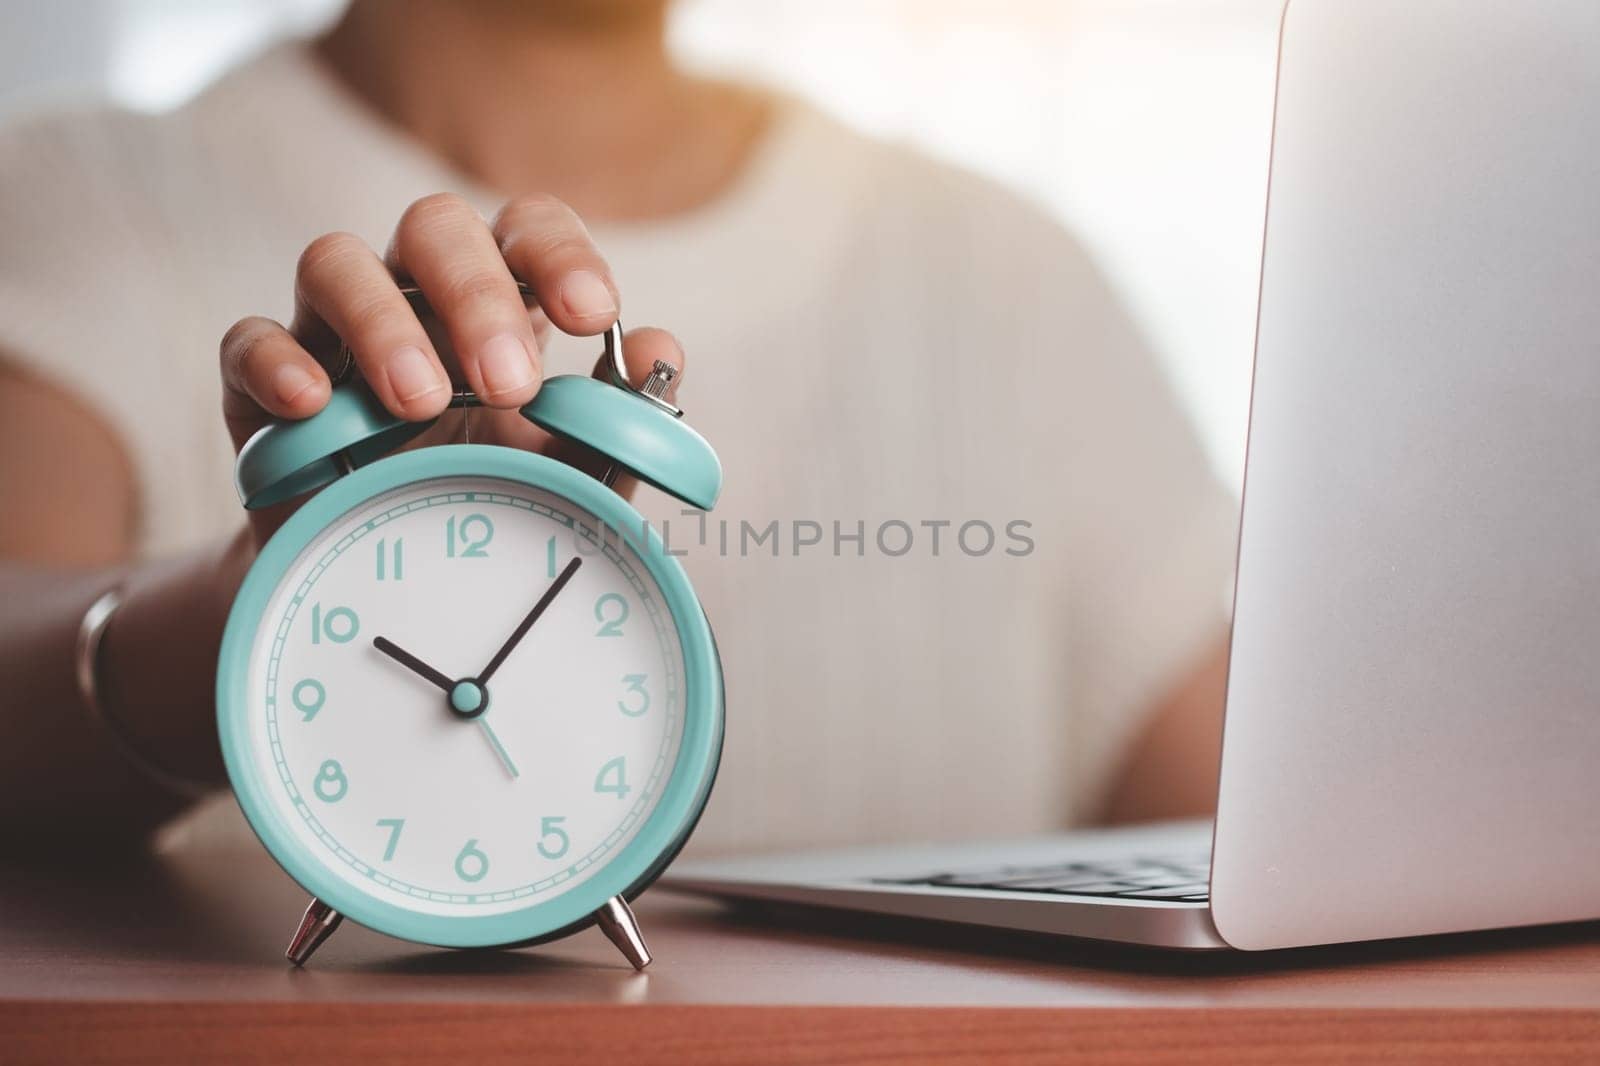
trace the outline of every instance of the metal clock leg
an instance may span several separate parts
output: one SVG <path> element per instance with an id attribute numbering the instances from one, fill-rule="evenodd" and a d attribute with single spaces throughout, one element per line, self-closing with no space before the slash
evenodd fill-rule
<path id="1" fill-rule="evenodd" d="M 597 923 L 602 931 L 636 970 L 643 970 L 651 961 L 651 956 L 640 931 L 636 919 L 627 903 L 620 895 L 608 900 L 596 914 Z"/>
<path id="2" fill-rule="evenodd" d="M 297 967 L 305 964 L 316 951 L 343 921 L 343 915 L 316 898 L 312 898 L 286 951 L 286 958 Z"/>

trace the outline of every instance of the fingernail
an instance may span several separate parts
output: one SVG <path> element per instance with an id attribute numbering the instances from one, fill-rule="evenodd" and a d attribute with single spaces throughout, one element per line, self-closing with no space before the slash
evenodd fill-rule
<path id="1" fill-rule="evenodd" d="M 282 404 L 291 404 L 308 389 L 316 385 L 316 379 L 300 365 L 292 363 L 281 364 L 274 372 L 272 383 L 273 389 Z"/>
<path id="2" fill-rule="evenodd" d="M 513 334 L 499 334 L 487 341 L 480 349 L 478 363 L 486 392 L 491 396 L 515 392 L 524 389 L 534 380 L 535 370 L 532 360 L 523 342 Z"/>
<path id="3" fill-rule="evenodd" d="M 408 345 L 396 350 L 387 362 L 385 371 L 391 390 L 399 402 L 407 403 L 436 392 L 444 388 L 444 383 L 432 362 L 420 348 Z"/>
<path id="4" fill-rule="evenodd" d="M 616 302 L 609 288 L 599 276 L 589 271 L 578 271 L 568 276 L 561 289 L 561 301 L 568 312 L 576 317 L 589 318 L 614 315 L 617 311 Z"/>

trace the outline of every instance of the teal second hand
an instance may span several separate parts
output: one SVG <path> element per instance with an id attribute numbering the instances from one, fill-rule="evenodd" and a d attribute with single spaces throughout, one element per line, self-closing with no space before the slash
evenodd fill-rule
<path id="1" fill-rule="evenodd" d="M 486 715 L 481 715 L 476 719 L 479 725 L 505 767 L 512 777 L 516 778 L 520 776 L 517 768 L 504 747 L 488 723 Z"/>
<path id="2" fill-rule="evenodd" d="M 487 697 L 480 681 L 471 679 L 455 681 L 382 636 L 374 637 L 373 645 L 376 649 L 445 691 L 449 697 L 452 708 L 460 713 L 476 712 L 475 719 L 481 727 L 484 735 L 513 779 L 521 776 L 505 748 L 489 725 L 481 709 Z M 464 692 L 467 702 L 457 705 L 456 700 L 458 695 Z M 568 567 L 568 577 L 575 567 Z"/>

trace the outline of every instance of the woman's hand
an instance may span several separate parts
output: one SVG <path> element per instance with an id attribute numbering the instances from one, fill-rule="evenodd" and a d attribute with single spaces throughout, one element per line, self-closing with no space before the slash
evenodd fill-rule
<path id="1" fill-rule="evenodd" d="M 469 387 L 485 405 L 472 417 L 472 439 L 550 453 L 584 467 L 596 463 L 593 456 L 556 442 L 517 412 L 536 394 L 542 381 L 541 343 L 552 326 L 579 337 L 602 334 L 618 319 L 619 298 L 609 269 L 573 210 L 554 198 L 533 196 L 510 200 L 489 225 L 457 195 L 435 194 L 414 202 L 403 214 L 383 259 L 351 233 L 332 233 L 313 240 L 300 257 L 295 278 L 296 313 L 288 329 L 267 318 L 247 317 L 229 329 L 220 346 L 224 414 L 236 452 L 260 427 L 275 419 L 304 419 L 322 410 L 330 395 L 330 375 L 343 343 L 353 354 L 355 367 L 387 410 L 411 422 L 434 419 L 447 408 L 454 388 Z M 623 355 L 634 383 L 640 384 L 656 359 L 683 368 L 683 352 L 669 333 L 642 328 L 626 335 Z M 251 555 L 301 500 L 251 514 L 250 534 L 241 554 Z M 462 419 L 446 418 L 422 435 L 413 447 L 461 439 Z M 419 318 L 395 278 L 405 278 L 422 290 L 435 320 Z M 531 311 L 518 287 L 519 280 L 532 288 L 537 304 Z"/>

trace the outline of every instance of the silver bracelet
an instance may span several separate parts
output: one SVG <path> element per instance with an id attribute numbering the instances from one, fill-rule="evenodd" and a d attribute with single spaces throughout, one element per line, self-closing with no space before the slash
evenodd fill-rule
<path id="1" fill-rule="evenodd" d="M 80 623 L 75 648 L 75 676 L 81 700 L 90 717 L 113 741 L 125 759 L 147 778 L 167 789 L 187 797 L 196 798 L 213 791 L 212 786 L 171 772 L 144 755 L 119 724 L 106 714 L 99 696 L 98 673 L 101 644 L 112 617 L 123 602 L 123 588 L 118 585 L 97 598 L 86 611 Z"/>

